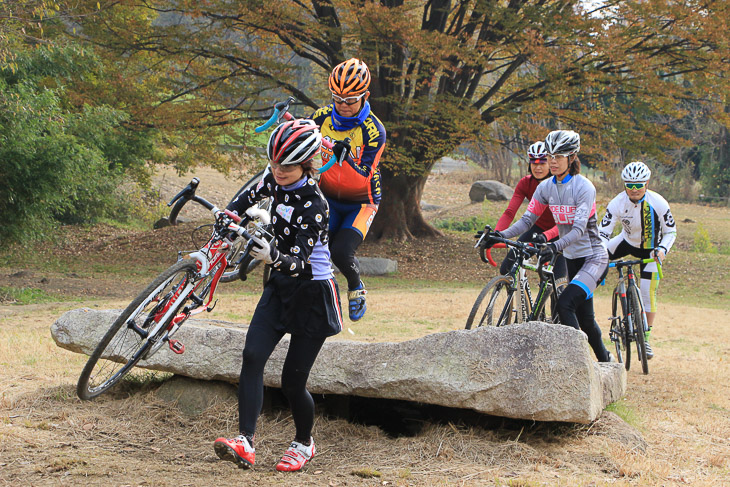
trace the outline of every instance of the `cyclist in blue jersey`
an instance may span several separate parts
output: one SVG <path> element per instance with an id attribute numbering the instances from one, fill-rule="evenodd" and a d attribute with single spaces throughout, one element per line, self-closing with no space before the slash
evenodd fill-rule
<path id="1" fill-rule="evenodd" d="M 558 130 L 549 133 L 545 141 L 550 171 L 553 176 L 538 185 L 524 215 L 514 224 L 502 232 L 493 232 L 497 236 L 504 238 L 513 238 L 522 234 L 533 225 L 546 209 L 550 210 L 558 227 L 559 240 L 547 243 L 540 251 L 540 258 L 547 261 L 557 252 L 562 252 L 566 261 L 569 283 L 558 299 L 557 307 L 561 323 L 584 332 L 598 360 L 602 362 L 609 362 L 613 360 L 602 341 L 600 328 L 596 322 L 593 304 L 593 291 L 606 275 L 608 268 L 608 254 L 599 236 L 596 218 L 595 189 L 592 183 L 580 174 L 580 162 L 577 155 L 580 149 L 580 135 L 574 131 Z"/>
<path id="2" fill-rule="evenodd" d="M 386 132 L 380 120 L 371 112 L 368 100 L 371 75 L 367 66 L 363 61 L 353 58 L 336 65 L 327 81 L 332 97 L 332 103 L 316 111 L 311 117 L 320 128 L 323 138 L 334 143 L 333 149 L 322 148 L 322 160 L 326 163 L 334 152 L 338 155 L 348 152 L 342 165 L 334 165 L 320 176 L 319 185 L 329 204 L 330 214 L 329 230 L 332 260 L 348 282 L 349 317 L 353 322 L 361 319 L 366 311 L 365 288 L 360 276 L 360 268 L 355 252 L 366 236 L 377 211 L 381 196 L 379 164 L 386 142 Z M 351 140 L 348 146 L 342 142 L 346 137 Z"/>
<path id="3" fill-rule="evenodd" d="M 655 258 L 662 262 L 667 252 L 671 249 L 676 237 L 676 224 L 667 201 L 658 193 L 648 190 L 648 183 L 651 176 L 651 171 L 646 164 L 638 160 L 628 164 L 623 170 L 621 175 L 626 189 L 609 203 L 599 226 L 599 233 L 607 248 L 610 260 L 630 255 L 640 259 Z M 646 359 L 653 359 L 654 353 L 649 343 L 649 335 L 655 319 L 657 309 L 656 292 L 659 282 L 658 268 L 655 262 L 640 265 L 640 290 L 649 329 L 645 331 Z M 611 238 L 616 221 L 621 221 L 622 231 L 616 236 Z"/>

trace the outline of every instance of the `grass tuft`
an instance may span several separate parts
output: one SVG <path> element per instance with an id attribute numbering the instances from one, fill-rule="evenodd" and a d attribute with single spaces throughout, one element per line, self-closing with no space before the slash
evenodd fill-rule
<path id="1" fill-rule="evenodd" d="M 13 287 L 0 287 L 0 303 L 25 305 L 46 303 L 59 301 L 59 298 L 47 293 L 41 289 L 26 287 L 19 288 Z"/>

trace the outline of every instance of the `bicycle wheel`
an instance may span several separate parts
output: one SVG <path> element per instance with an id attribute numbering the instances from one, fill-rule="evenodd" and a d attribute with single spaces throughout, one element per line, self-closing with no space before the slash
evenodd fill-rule
<path id="1" fill-rule="evenodd" d="M 627 290 L 627 304 L 632 317 L 633 328 L 637 349 L 638 357 L 642 366 L 642 370 L 645 375 L 649 373 L 648 364 L 648 359 L 646 354 L 645 335 L 643 315 L 643 306 L 637 290 L 635 286 L 629 286 Z"/>
<path id="2" fill-rule="evenodd" d="M 491 280 L 481 291 L 474 304 L 467 320 L 465 328 L 470 329 L 473 327 L 488 326 L 500 326 L 515 323 L 518 312 L 515 296 L 516 289 L 512 287 L 512 278 L 505 276 L 497 276 Z"/>
<path id="3" fill-rule="evenodd" d="M 179 310 L 191 295 L 179 296 L 179 292 L 197 275 L 196 262 L 189 260 L 183 260 L 173 265 L 157 277 L 138 297 L 133 300 L 114 322 L 94 350 L 80 376 L 77 386 L 77 395 L 84 400 L 93 399 L 114 386 L 143 358 L 149 358 L 151 349 L 161 341 L 167 331 L 167 326 L 162 326 L 157 335 L 143 337 L 135 328 L 142 330 L 150 330 L 156 325 L 155 318 L 161 311 L 167 309 L 172 303 Z"/>
<path id="4" fill-rule="evenodd" d="M 246 240 L 242 238 L 238 238 L 234 243 L 234 247 L 230 255 L 228 267 L 221 277 L 220 281 L 225 283 L 235 281 L 239 279 L 239 271 L 241 263 L 245 260 L 248 262 L 244 275 L 247 275 L 260 265 L 261 261 L 257 260 L 247 260 L 245 257 Z M 264 176 L 266 171 L 262 169 L 240 188 L 229 203 L 229 205 L 242 193 L 250 190 L 255 187 Z M 267 198 L 257 203 L 258 207 L 268 211 L 270 210 L 271 202 L 271 198 Z M 264 269 L 264 285 L 268 279 L 269 269 Z"/>
<path id="5" fill-rule="evenodd" d="M 612 296 L 612 307 L 610 337 L 614 343 L 618 362 L 623 363 L 627 372 L 630 368 L 631 354 L 630 342 L 627 329 L 625 325 L 625 314 L 623 311 L 623 305 L 620 301 L 620 295 L 617 289 L 615 289 Z M 621 310 L 618 309 L 621 305 Z"/>

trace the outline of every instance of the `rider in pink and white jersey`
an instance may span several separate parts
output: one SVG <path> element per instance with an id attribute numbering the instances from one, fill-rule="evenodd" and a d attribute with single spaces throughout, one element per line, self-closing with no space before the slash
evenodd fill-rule
<path id="1" fill-rule="evenodd" d="M 525 213 L 519 221 L 502 232 L 496 232 L 499 237 L 510 238 L 520 235 L 530 228 L 544 211 L 549 208 L 558 228 L 559 240 L 548 243 L 539 253 L 543 260 L 549 259 L 556 252 L 562 252 L 566 260 L 569 283 L 558 299 L 558 312 L 562 323 L 585 332 L 597 358 L 602 362 L 608 362 L 612 360 L 601 339 L 601 331 L 595 320 L 593 305 L 593 292 L 607 272 L 608 255 L 599 235 L 596 216 L 595 188 L 591 182 L 580 174 L 580 162 L 577 155 L 580 149 L 580 137 L 575 131 L 558 130 L 549 133 L 545 141 L 552 177 L 542 182 L 536 189 Z"/>

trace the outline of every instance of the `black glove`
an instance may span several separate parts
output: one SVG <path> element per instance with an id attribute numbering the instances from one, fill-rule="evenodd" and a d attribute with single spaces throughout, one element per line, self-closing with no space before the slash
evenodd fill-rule
<path id="1" fill-rule="evenodd" d="M 538 256 L 539 260 L 543 262 L 549 262 L 557 251 L 556 247 L 555 247 L 554 243 L 548 243 L 543 247 L 539 249 Z"/>
<path id="2" fill-rule="evenodd" d="M 543 244 L 547 243 L 547 237 L 542 233 L 536 233 L 534 234 L 533 235 L 533 239 L 532 239 L 534 243 Z"/>
<path id="3" fill-rule="evenodd" d="M 344 161 L 346 157 L 349 153 L 351 149 L 349 143 L 345 141 L 336 141 L 333 146 L 333 153 L 335 156 L 337 161 Z"/>
<path id="4" fill-rule="evenodd" d="M 504 235 L 500 232 L 495 230 L 488 233 L 486 237 L 482 241 L 479 247 L 485 250 L 490 248 L 494 246 L 499 241 L 493 237 L 504 239 Z M 479 232 L 476 234 L 480 237 L 483 232 Z"/>

